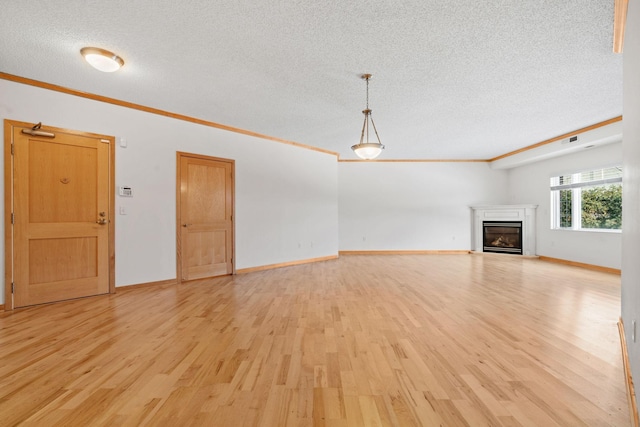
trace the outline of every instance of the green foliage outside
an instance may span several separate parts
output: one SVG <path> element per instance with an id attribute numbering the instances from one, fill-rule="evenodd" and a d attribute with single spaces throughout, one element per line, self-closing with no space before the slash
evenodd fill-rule
<path id="1" fill-rule="evenodd" d="M 619 183 L 614 185 L 589 187 L 583 188 L 581 192 L 582 197 L 581 228 L 590 229 L 621 229 L 622 215 L 622 187 Z M 560 228 L 572 228 L 572 214 L 573 208 L 572 201 L 573 191 L 569 189 L 567 190 L 560 190 Z"/>
<path id="2" fill-rule="evenodd" d="M 572 228 L 572 190 L 560 190 L 560 227 L 565 228 Z"/>
<path id="3" fill-rule="evenodd" d="M 622 217 L 622 186 L 618 184 L 616 185 L 601 186 L 586 188 L 582 188 L 582 228 L 607 229 L 621 229 Z"/>

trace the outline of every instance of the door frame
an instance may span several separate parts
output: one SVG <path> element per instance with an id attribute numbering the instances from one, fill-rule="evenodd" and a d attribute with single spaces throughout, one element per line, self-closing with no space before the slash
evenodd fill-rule
<path id="1" fill-rule="evenodd" d="M 181 180 L 181 159 L 184 157 L 228 163 L 231 168 L 232 213 L 232 246 L 231 250 L 232 264 L 232 270 L 231 275 L 236 275 L 236 256 L 235 252 L 236 246 L 235 220 L 236 216 L 235 209 L 235 160 L 179 151 L 176 151 L 176 263 L 177 283 L 182 284 L 182 247 L 181 192 L 180 184 Z"/>
<path id="2" fill-rule="evenodd" d="M 13 228 L 11 218 L 13 210 L 13 160 L 12 149 L 14 128 L 32 128 L 34 124 L 30 123 L 5 119 L 4 124 L 4 228 L 5 272 L 4 279 L 5 311 L 9 311 L 14 309 L 12 286 L 13 280 Z M 42 125 L 41 130 L 55 133 L 76 135 L 109 141 L 109 181 L 108 185 L 109 193 L 109 216 L 110 220 L 108 234 L 108 270 L 109 294 L 115 294 L 115 137 L 111 136 Z"/>

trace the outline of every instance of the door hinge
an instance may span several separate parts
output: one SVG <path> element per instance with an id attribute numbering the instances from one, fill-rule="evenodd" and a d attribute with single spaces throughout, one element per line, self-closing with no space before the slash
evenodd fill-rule
<path id="1" fill-rule="evenodd" d="M 14 143 L 11 143 L 11 155 L 14 155 Z"/>
<path id="2" fill-rule="evenodd" d="M 15 220 L 15 216 L 13 212 L 11 214 L 11 224 L 13 225 Z"/>
<path id="3" fill-rule="evenodd" d="M 15 290 L 15 285 L 13 281 L 11 284 L 11 293 L 13 294 Z"/>

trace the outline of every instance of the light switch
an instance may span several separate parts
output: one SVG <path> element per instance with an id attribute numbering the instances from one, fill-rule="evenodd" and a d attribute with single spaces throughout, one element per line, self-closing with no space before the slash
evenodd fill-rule
<path id="1" fill-rule="evenodd" d="M 119 214 L 122 215 L 126 215 L 127 213 L 126 208 L 124 206 L 120 206 L 119 209 Z"/>

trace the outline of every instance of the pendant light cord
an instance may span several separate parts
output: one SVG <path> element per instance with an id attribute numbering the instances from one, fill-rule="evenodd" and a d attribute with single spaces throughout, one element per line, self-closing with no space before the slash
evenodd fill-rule
<path id="1" fill-rule="evenodd" d="M 381 144 L 379 135 L 378 134 L 375 124 L 372 117 L 371 111 L 369 108 L 369 80 L 371 76 L 369 75 L 367 76 L 366 77 L 366 108 L 368 112 L 368 114 L 378 142 L 378 144 Z M 368 125 L 367 127 L 367 143 L 368 141 Z"/>
<path id="2" fill-rule="evenodd" d="M 369 78 L 371 77 L 366 77 L 366 109 L 369 110 Z"/>

